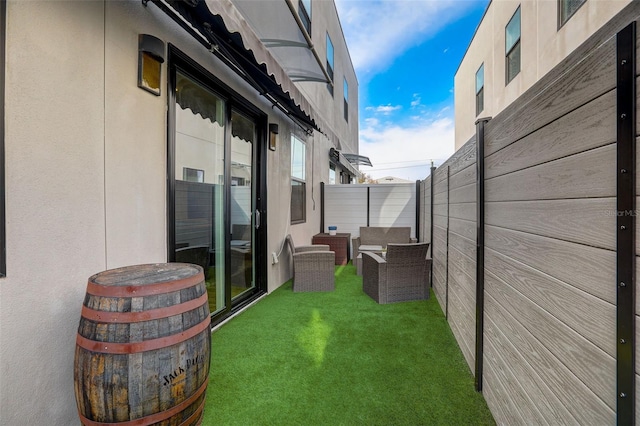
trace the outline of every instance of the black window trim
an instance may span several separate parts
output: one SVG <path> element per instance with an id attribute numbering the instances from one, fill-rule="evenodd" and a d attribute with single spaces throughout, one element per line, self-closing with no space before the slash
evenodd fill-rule
<path id="1" fill-rule="evenodd" d="M 311 37 L 311 27 L 312 29 L 311 23 L 312 25 L 311 16 L 311 10 L 307 11 L 306 7 L 304 6 L 304 2 L 301 0 L 299 0 L 299 13 L 302 23 L 308 25 L 305 25 L 305 31 L 306 29 L 308 35 Z M 310 1 L 310 6 L 312 0 L 308 0 Z"/>
<path id="2" fill-rule="evenodd" d="M 511 53 L 515 51 L 516 48 L 520 47 L 522 34 L 522 20 L 521 5 L 518 5 L 517 9 L 516 9 L 505 27 L 505 39 L 506 37 L 506 30 L 509 25 L 517 13 L 520 12 L 520 27 L 519 36 L 517 40 L 505 54 L 505 86 L 515 79 L 516 76 L 520 73 L 522 69 L 521 64 L 522 66 L 522 54 L 520 50 L 520 68 L 518 72 L 509 79 L 509 57 Z"/>
<path id="3" fill-rule="evenodd" d="M 302 200 L 302 219 L 295 219 L 292 217 L 290 217 L 290 224 L 293 225 L 297 224 L 306 223 L 306 196 L 307 194 L 306 189 L 306 185 L 307 181 L 306 176 L 307 165 L 306 156 L 307 142 L 302 138 L 297 135 L 292 133 L 291 136 L 291 146 L 293 149 L 293 141 L 294 139 L 300 142 L 305 147 L 304 164 L 304 179 L 297 177 L 293 177 L 293 169 L 291 169 L 290 174 L 291 181 L 290 184 L 290 204 L 289 208 L 291 213 L 293 206 L 293 188 L 294 182 L 302 184 L 304 188 Z M 293 163 L 293 158 L 291 158 L 291 159 Z"/>
<path id="4" fill-rule="evenodd" d="M 349 122 L 349 112 L 348 91 L 349 85 L 345 76 L 343 79 L 343 92 L 345 87 L 345 85 L 347 90 L 343 93 L 343 97 L 344 103 L 343 101 L 344 114 L 344 118 L 347 123 Z"/>
<path id="5" fill-rule="evenodd" d="M 484 109 L 484 89 L 485 85 L 484 72 L 484 61 L 477 70 L 475 74 L 475 81 L 477 85 L 477 80 L 478 72 L 482 69 L 483 76 L 483 80 L 482 85 L 479 90 L 476 86 L 475 88 L 476 108 L 476 118 Z M 478 108 L 478 102 L 479 96 L 481 96 L 482 102 L 482 108 Z"/>
<path id="6" fill-rule="evenodd" d="M 568 15 L 564 21 L 563 23 L 562 18 L 562 3 L 568 1 L 566 0 L 558 0 L 557 2 L 557 6 L 558 28 L 557 26 L 558 31 L 564 26 L 581 7 L 585 4 L 587 0 L 582 0 L 581 4 L 572 12 Z"/>
<path id="7" fill-rule="evenodd" d="M 331 83 L 327 83 L 327 88 L 332 97 L 334 97 L 334 87 L 335 77 L 334 73 L 335 57 L 335 46 L 327 30 L 325 39 L 326 61 L 327 73 L 331 79 Z M 330 42 L 332 49 L 332 55 L 331 59 L 332 65 L 329 61 L 329 50 L 328 48 Z"/>
<path id="8" fill-rule="evenodd" d="M 295 219 L 291 218 L 290 223 L 292 225 L 306 223 L 306 181 L 291 176 L 291 191 L 293 191 L 293 183 L 295 182 L 301 184 L 304 188 L 303 192 L 302 203 L 302 219 Z M 294 200 L 290 200 L 291 204 Z M 290 210 L 292 207 L 290 205 Z"/>

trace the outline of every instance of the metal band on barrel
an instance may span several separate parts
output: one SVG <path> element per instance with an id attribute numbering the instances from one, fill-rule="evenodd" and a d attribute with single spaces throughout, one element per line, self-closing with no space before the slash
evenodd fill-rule
<path id="1" fill-rule="evenodd" d="M 192 425 L 194 421 L 195 420 L 200 416 L 202 415 L 204 408 L 206 400 L 206 398 L 203 398 L 200 404 L 193 414 L 188 417 L 184 422 L 179 425 L 181 426 Z"/>
<path id="2" fill-rule="evenodd" d="M 138 342 L 121 343 L 101 342 L 88 339 L 78 334 L 76 342 L 78 346 L 90 351 L 94 352 L 110 354 L 129 354 L 150 351 L 170 346 L 187 340 L 195 336 L 208 328 L 211 322 L 210 315 L 207 318 L 198 324 L 180 333 L 169 336 Z"/>
<path id="3" fill-rule="evenodd" d="M 199 298 L 195 299 L 168 307 L 152 309 L 146 311 L 132 312 L 99 311 L 94 309 L 83 306 L 81 314 L 83 318 L 96 322 L 107 323 L 134 323 L 155 320 L 185 313 L 201 306 L 207 302 L 208 297 L 207 293 L 203 293 Z"/>
<path id="4" fill-rule="evenodd" d="M 168 410 L 157 413 L 129 421 L 121 422 L 100 422 L 91 420 L 87 418 L 81 413 L 79 413 L 82 423 L 86 426 L 142 426 L 157 423 L 167 419 L 182 411 L 194 402 L 205 392 L 208 383 L 208 379 L 205 379 L 203 383 L 194 394 L 184 401 Z M 203 407 L 204 399 L 203 401 L 197 411 Z"/>

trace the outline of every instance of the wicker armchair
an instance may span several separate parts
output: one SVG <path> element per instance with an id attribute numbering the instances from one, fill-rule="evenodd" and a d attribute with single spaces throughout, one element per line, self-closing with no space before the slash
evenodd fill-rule
<path id="1" fill-rule="evenodd" d="M 313 245 L 296 247 L 290 235 L 287 235 L 286 240 L 292 254 L 293 262 L 293 292 L 323 291 L 333 291 L 335 288 L 335 252 L 329 250 L 329 245 Z"/>
<path id="2" fill-rule="evenodd" d="M 429 299 L 429 276 L 431 265 L 431 259 L 426 259 L 429 243 L 412 243 L 410 244 L 387 244 L 386 259 L 371 252 L 363 252 L 363 289 L 365 293 L 381 304 L 404 301 Z"/>

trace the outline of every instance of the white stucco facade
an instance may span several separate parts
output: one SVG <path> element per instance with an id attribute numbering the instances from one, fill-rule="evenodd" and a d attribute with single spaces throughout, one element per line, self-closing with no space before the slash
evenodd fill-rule
<path id="1" fill-rule="evenodd" d="M 457 150 L 475 134 L 475 122 L 477 118 L 494 117 L 503 110 L 552 69 L 627 5 L 632 0 L 587 0 L 563 25 L 559 27 L 558 12 L 559 2 L 546 0 L 493 0 L 489 4 L 481 21 L 456 73 L 454 82 L 455 122 L 455 149 Z M 505 45 L 505 28 L 516 11 L 521 7 L 521 70 L 510 82 L 506 84 Z M 476 72 L 484 63 L 484 109 L 476 114 L 476 93 L 475 80 Z"/>
<path id="2" fill-rule="evenodd" d="M 312 1 L 312 37 L 319 57 L 323 62 L 327 56 L 326 35 L 330 35 L 334 48 L 334 96 L 327 96 L 328 92 L 326 85 L 310 82 L 300 82 L 299 87 L 307 97 L 318 100 L 318 109 L 327 112 L 327 120 L 333 124 L 332 131 L 339 139 L 339 150 L 348 153 L 358 153 L 358 139 L 346 138 L 342 135 L 349 135 L 358 134 L 358 82 L 338 17 L 334 1 Z M 344 119 L 343 109 L 344 87 L 343 82 L 346 77 L 348 85 L 349 120 Z"/>
<path id="3" fill-rule="evenodd" d="M 73 389 L 73 368 L 76 333 L 88 278 L 95 273 L 120 266 L 167 261 L 167 61 L 162 66 L 161 96 L 156 96 L 137 87 L 138 34 L 151 34 L 178 49 L 267 116 L 268 122 L 280 125 L 276 151 L 266 150 L 261 167 L 266 167 L 267 193 L 267 252 L 281 253 L 280 263 L 265 266 L 267 291 L 273 291 L 292 276 L 286 250 L 282 251 L 283 238 L 289 233 L 301 244 L 310 244 L 311 236 L 320 230 L 320 182 L 328 182 L 330 149 L 336 142 L 316 130 L 309 136 L 232 70 L 215 57 L 155 5 L 134 1 L 8 1 L 6 12 L 5 113 L 6 211 L 6 277 L 0 278 L 0 425 L 62 425 L 79 424 Z M 317 1 L 313 17 L 320 39 L 324 41 L 323 21 L 329 26 L 335 46 L 336 84 L 334 98 L 329 97 L 324 83 L 299 83 L 300 89 L 338 138 L 346 152 L 357 153 L 357 82 L 332 1 Z M 291 226 L 289 219 L 291 176 L 290 137 L 293 132 L 306 142 L 307 178 L 307 222 Z M 342 81 L 345 74 L 349 80 L 350 119 L 347 123 L 342 114 Z"/>

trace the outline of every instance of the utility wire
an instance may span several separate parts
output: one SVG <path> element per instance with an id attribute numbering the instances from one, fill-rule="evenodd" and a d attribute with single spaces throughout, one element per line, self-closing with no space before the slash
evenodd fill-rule
<path id="1" fill-rule="evenodd" d="M 418 160 L 400 161 L 394 162 L 376 163 L 377 164 L 381 165 L 396 164 L 400 164 L 416 162 L 427 162 L 434 161 L 431 159 L 421 159 L 423 160 Z"/>
<path id="2" fill-rule="evenodd" d="M 430 167 L 429 164 L 420 164 L 422 165 L 404 166 L 395 167 L 385 168 L 373 168 L 369 170 L 367 170 L 367 172 L 372 171 L 370 172 L 377 171 L 388 170 L 403 169 L 407 168 L 424 167 Z"/>

